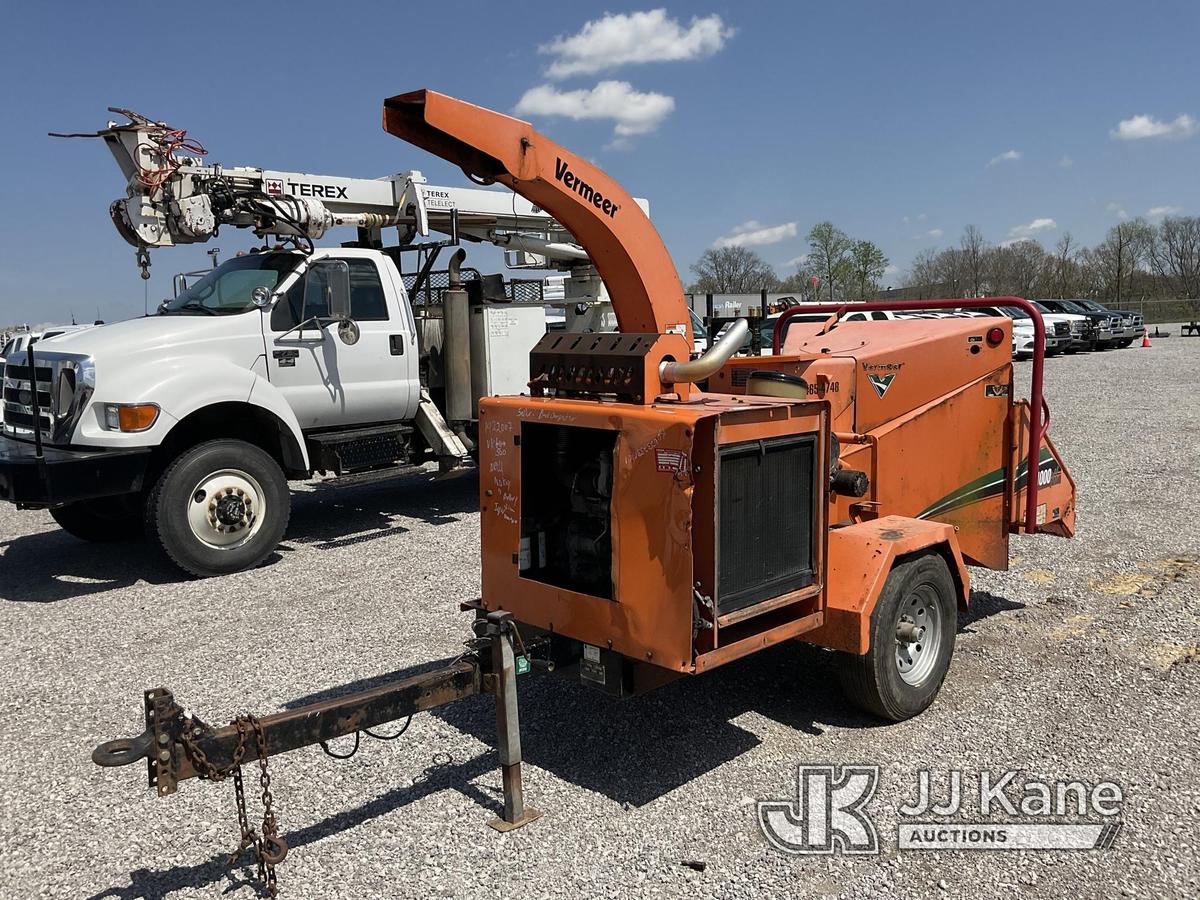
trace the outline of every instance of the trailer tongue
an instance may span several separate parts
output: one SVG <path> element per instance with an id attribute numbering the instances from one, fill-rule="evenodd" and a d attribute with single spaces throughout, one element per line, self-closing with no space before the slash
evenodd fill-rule
<path id="1" fill-rule="evenodd" d="M 385 742 L 400 737 L 414 714 L 483 693 L 496 697 L 497 736 L 503 783 L 503 813 L 490 824 L 499 830 L 512 830 L 538 818 L 540 813 L 524 804 L 521 777 L 521 752 L 516 693 L 517 667 L 549 664 L 517 653 L 514 642 L 521 640 L 509 613 L 495 613 L 476 620 L 474 638 L 466 642 L 466 651 L 450 665 L 347 695 L 262 717 L 245 715 L 224 727 L 211 727 L 179 705 L 171 691 L 161 687 L 145 692 L 145 731 L 133 738 L 106 741 L 93 751 L 92 760 L 102 767 L 124 766 L 146 759 L 149 785 L 160 797 L 175 793 L 179 782 L 196 777 L 214 782 L 233 778 L 241 836 L 229 865 L 235 864 L 246 849 L 253 849 L 262 879 L 275 895 L 274 868 L 288 853 L 287 840 L 278 833 L 268 771 L 268 756 L 319 744 L 329 755 L 344 759 L 327 748 L 328 741 L 354 734 L 356 753 L 362 734 Z M 246 809 L 240 766 L 258 761 L 264 814 L 259 830 L 251 827 Z M 371 730 L 403 718 L 405 724 L 391 735 Z"/>
<path id="2" fill-rule="evenodd" d="M 235 776 L 241 763 L 355 733 L 479 692 L 495 694 L 505 806 L 497 827 L 516 828 L 538 815 L 522 802 L 515 670 L 534 662 L 613 695 L 637 694 L 673 678 L 697 675 L 785 640 L 798 638 L 836 650 L 844 690 L 854 703 L 889 721 L 915 716 L 933 704 L 950 665 L 958 613 L 970 603 L 968 563 L 1006 569 L 1010 532 L 1073 534 L 1075 485 L 1044 433 L 1040 392 L 1031 409 L 1013 398 L 1010 325 L 991 318 L 831 324 L 781 334 L 773 358 L 729 359 L 744 335 L 738 327 L 700 360 L 690 360 L 690 323 L 676 270 L 650 221 L 625 191 L 603 172 L 516 120 L 433 92 L 419 91 L 384 101 L 385 129 L 460 166 L 475 179 L 502 183 L 544 209 L 576 235 L 608 286 L 621 329 L 617 334 L 547 335 L 530 354 L 530 395 L 482 398 L 479 413 L 483 597 L 473 604 L 478 636 L 453 666 L 353 695 L 214 730 L 183 713 L 165 689 L 147 692 L 147 728 L 137 739 L 101 745 L 94 758 L 104 766 L 148 759 L 152 786 L 167 795 L 182 778 Z M 254 846 L 265 878 L 287 850 L 271 810 L 256 834 L 241 815 L 242 847 Z"/>

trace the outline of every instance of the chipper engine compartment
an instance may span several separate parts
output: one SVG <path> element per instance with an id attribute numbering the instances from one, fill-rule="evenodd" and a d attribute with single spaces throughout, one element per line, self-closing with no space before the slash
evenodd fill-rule
<path id="1" fill-rule="evenodd" d="M 771 398 L 707 396 L 686 404 L 639 405 L 555 398 L 490 398 L 482 404 L 485 438 L 482 484 L 484 608 L 505 610 L 541 634 L 560 636 L 582 659 L 613 656 L 677 673 L 696 671 L 763 646 L 801 633 L 821 623 L 818 602 L 824 557 L 823 527 L 829 480 L 829 430 L 823 404 Z M 630 674 L 614 683 L 586 666 L 582 677 L 619 693 L 628 693 Z M 570 663 L 569 653 L 556 655 L 557 664 Z"/>

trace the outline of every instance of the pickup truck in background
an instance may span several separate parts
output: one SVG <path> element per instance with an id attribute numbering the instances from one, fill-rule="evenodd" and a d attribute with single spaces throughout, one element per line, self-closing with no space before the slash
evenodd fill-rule
<path id="1" fill-rule="evenodd" d="M 1053 313 L 1085 316 L 1091 328 L 1085 329 L 1085 340 L 1090 350 L 1102 350 L 1115 347 L 1123 334 L 1121 317 L 1102 308 L 1092 309 L 1087 304 L 1092 302 L 1076 299 L 1038 299 L 1039 306 Z"/>
<path id="2" fill-rule="evenodd" d="M 1109 309 L 1100 307 L 1120 319 L 1120 333 L 1113 342 L 1119 347 L 1129 347 L 1136 341 L 1140 341 L 1146 333 L 1144 318 L 1141 314 L 1134 311 Z"/>
<path id="3" fill-rule="evenodd" d="M 1006 316 L 1013 320 L 1013 341 L 1012 354 L 1015 359 L 1033 356 L 1035 345 L 1035 338 L 1033 322 L 1025 311 L 1018 307 L 998 306 L 978 307 L 977 312 L 993 317 Z M 1063 352 L 1071 351 L 1072 340 L 1070 319 L 1064 316 L 1044 313 L 1043 318 L 1045 326 L 1045 353 L 1048 357 Z"/>
<path id="4" fill-rule="evenodd" d="M 50 325 L 35 331 L 21 331 L 13 334 L 0 350 L 0 371 L 4 365 L 7 358 L 16 357 L 25 352 L 31 344 L 44 340 L 48 340 L 57 336 L 94 327 L 92 324 Z M 97 321 L 94 325 L 100 325 L 104 322 Z"/>
<path id="5" fill-rule="evenodd" d="M 1074 353 L 1079 351 L 1092 349 L 1094 337 L 1094 327 L 1089 317 L 1081 313 L 1052 310 L 1039 300 L 1032 300 L 1033 305 L 1042 313 L 1047 328 L 1052 328 L 1059 334 L 1058 322 L 1066 321 L 1069 331 L 1069 342 L 1063 350 L 1067 353 Z"/>

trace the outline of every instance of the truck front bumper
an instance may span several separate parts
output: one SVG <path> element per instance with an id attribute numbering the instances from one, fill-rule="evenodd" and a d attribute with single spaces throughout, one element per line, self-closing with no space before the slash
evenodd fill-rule
<path id="1" fill-rule="evenodd" d="M 81 500 L 140 492 L 150 456 L 150 449 L 90 451 L 44 447 L 40 458 L 32 443 L 1 437 L 0 442 L 0 500 L 15 503 L 22 507 L 50 507 Z"/>

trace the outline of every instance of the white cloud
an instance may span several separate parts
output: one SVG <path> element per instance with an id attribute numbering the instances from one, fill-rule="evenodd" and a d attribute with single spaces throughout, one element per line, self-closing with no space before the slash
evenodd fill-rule
<path id="1" fill-rule="evenodd" d="M 888 264 L 883 271 L 883 275 L 893 275 L 898 274 L 899 270 L 897 266 L 893 264 Z"/>
<path id="2" fill-rule="evenodd" d="M 614 134 L 619 139 L 654 131 L 674 109 L 675 102 L 672 97 L 654 92 L 638 92 L 628 82 L 605 80 L 590 89 L 561 91 L 550 85 L 541 85 L 527 90 L 516 104 L 515 112 L 520 115 L 563 116 L 576 120 L 599 120 L 610 119 L 615 122 Z"/>
<path id="3" fill-rule="evenodd" d="M 1165 205 L 1163 206 L 1156 206 L 1149 209 L 1145 215 L 1149 218 L 1156 218 L 1177 215 L 1183 212 L 1182 207 Z"/>
<path id="4" fill-rule="evenodd" d="M 575 34 L 560 36 L 539 48 L 540 53 L 556 57 L 546 71 L 550 78 L 559 79 L 582 74 L 592 74 L 630 64 L 704 59 L 717 53 L 734 33 L 734 29 L 726 25 L 718 14 L 694 18 L 685 26 L 679 20 L 668 17 L 666 10 L 662 8 L 625 14 L 605 13 L 602 17 L 589 21 Z"/>
<path id="5" fill-rule="evenodd" d="M 1106 205 L 1106 211 L 1113 213 L 1121 220 L 1128 218 L 1128 214 L 1121 204 L 1115 202 L 1111 202 Z"/>
<path id="6" fill-rule="evenodd" d="M 755 220 L 751 220 L 734 228 L 729 235 L 718 238 L 713 244 L 714 249 L 735 246 L 762 246 L 774 244 L 797 236 L 797 222 L 791 222 L 773 226 L 765 226 Z"/>
<path id="7" fill-rule="evenodd" d="M 933 228 L 926 232 L 926 236 L 933 238 L 938 238 L 942 237 L 944 233 L 943 229 L 939 228 Z"/>
<path id="8" fill-rule="evenodd" d="M 1074 160 L 1069 156 L 1065 155 L 1060 158 L 1057 164 L 1059 168 L 1071 168 L 1074 164 Z"/>
<path id="9" fill-rule="evenodd" d="M 1038 232 L 1056 229 L 1058 225 L 1054 219 L 1047 217 L 1039 217 L 1028 223 L 1015 226 L 1010 229 L 1008 244 L 1034 238 Z"/>
<path id="10" fill-rule="evenodd" d="M 1014 149 L 1010 149 L 993 157 L 987 164 L 987 168 L 1002 162 L 1019 160 L 1022 156 L 1022 152 Z"/>
<path id="11" fill-rule="evenodd" d="M 1196 134 L 1200 127 L 1200 123 L 1190 115 L 1181 114 L 1170 121 L 1159 120 L 1149 115 L 1137 115 L 1119 122 L 1117 128 L 1109 132 L 1113 138 L 1123 140 L 1135 140 L 1155 138 L 1184 138 Z"/>
<path id="12" fill-rule="evenodd" d="M 914 222 L 920 223 L 925 221 L 927 217 L 926 213 L 923 212 L 913 217 L 906 215 L 902 217 L 902 223 L 907 224 Z"/>
<path id="13" fill-rule="evenodd" d="M 806 264 L 808 260 L 808 254 L 803 254 L 786 261 L 782 265 L 786 268 L 798 268 Z"/>

